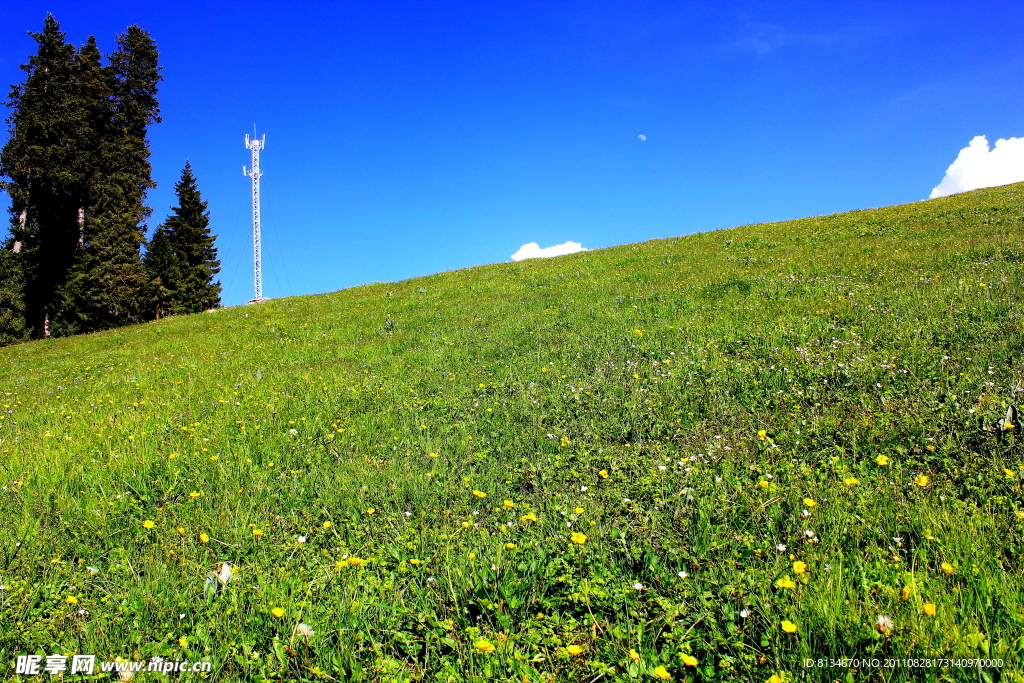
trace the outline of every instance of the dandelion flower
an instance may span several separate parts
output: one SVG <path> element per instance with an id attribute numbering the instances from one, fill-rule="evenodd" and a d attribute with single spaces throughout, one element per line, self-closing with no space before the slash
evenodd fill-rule
<path id="1" fill-rule="evenodd" d="M 629 651 L 629 657 L 634 661 L 638 661 L 642 658 L 641 657 L 638 652 L 634 649 L 631 648 Z"/>
<path id="2" fill-rule="evenodd" d="M 73 605 L 78 603 L 78 601 L 77 597 L 73 596 L 67 596 L 66 600 L 68 604 L 72 604 Z"/>
<path id="3" fill-rule="evenodd" d="M 762 429 L 757 432 L 757 437 L 762 440 L 766 438 L 767 434 L 766 430 Z"/>
<path id="4" fill-rule="evenodd" d="M 480 498 L 484 498 L 488 495 L 487 494 L 481 491 L 477 490 L 473 490 L 472 495 L 473 495 Z"/>
<path id="5" fill-rule="evenodd" d="M 682 660 L 685 665 L 688 666 L 696 667 L 699 661 L 693 656 L 686 654 L 682 654 Z"/>
<path id="6" fill-rule="evenodd" d="M 261 529 L 257 528 L 253 528 L 251 533 L 255 536 L 261 536 L 265 533 Z"/>
<path id="7" fill-rule="evenodd" d="M 578 507 L 574 509 L 575 514 L 580 515 L 584 514 L 585 510 L 581 507 Z"/>
<path id="8" fill-rule="evenodd" d="M 201 533 L 199 536 L 200 541 L 203 543 L 207 543 L 210 539 L 209 535 L 205 533 Z"/>
<path id="9" fill-rule="evenodd" d="M 1016 475 L 1015 472 L 1009 469 L 1003 467 L 1003 471 L 1007 479 L 1014 479 Z"/>
<path id="10" fill-rule="evenodd" d="M 767 679 L 766 683 L 785 683 L 785 680 L 778 675 L 774 674 L 768 679 Z"/>
<path id="11" fill-rule="evenodd" d="M 796 585 L 794 581 L 788 576 L 785 576 L 777 580 L 776 585 L 777 587 L 787 589 L 794 589 Z"/>
<path id="12" fill-rule="evenodd" d="M 600 470 L 598 475 L 605 479 L 609 477 L 609 473 L 605 470 Z"/>
<path id="13" fill-rule="evenodd" d="M 801 561 L 795 561 L 793 564 L 793 569 L 794 573 L 799 574 L 803 573 L 807 571 L 807 564 Z"/>
<path id="14" fill-rule="evenodd" d="M 793 633 L 797 632 L 798 628 L 796 624 L 788 620 L 783 620 L 781 623 L 781 627 L 784 632 L 789 633 Z"/>
<path id="15" fill-rule="evenodd" d="M 340 560 L 334 564 L 335 568 L 340 570 L 349 566 L 349 562 L 345 560 Z"/>
<path id="16" fill-rule="evenodd" d="M 416 566 L 422 564 L 422 561 L 418 559 L 414 558 L 409 560 L 409 564 Z"/>
<path id="17" fill-rule="evenodd" d="M 351 557 L 347 559 L 350 565 L 358 567 L 365 565 L 366 560 L 356 557 Z"/>
<path id="18" fill-rule="evenodd" d="M 769 482 L 766 480 L 761 479 L 757 484 L 757 486 L 762 488 L 766 488 L 769 486 Z"/>
<path id="19" fill-rule="evenodd" d="M 469 560 L 473 560 L 477 557 L 476 553 L 471 552 L 471 553 L 468 554 L 468 558 Z"/>
<path id="20" fill-rule="evenodd" d="M 1018 511 L 1015 513 L 1018 518 L 1023 519 L 1024 519 L 1024 511 Z"/>
<path id="21" fill-rule="evenodd" d="M 885 634 L 892 630 L 894 627 L 894 623 L 891 618 L 880 614 L 875 623 L 875 627 L 880 633 Z"/>
<path id="22" fill-rule="evenodd" d="M 587 539 L 586 535 L 580 532 L 575 532 L 571 534 L 571 542 L 581 545 L 585 543 Z"/>
<path id="23" fill-rule="evenodd" d="M 510 542 L 505 544 L 505 548 L 509 550 L 512 550 L 516 548 L 516 544 Z"/>
<path id="24" fill-rule="evenodd" d="M 324 529 L 325 528 L 329 528 L 332 526 L 332 522 L 330 521 L 324 521 L 322 525 Z"/>
<path id="25" fill-rule="evenodd" d="M 848 477 L 843 480 L 846 485 L 851 486 L 857 485 L 860 483 L 858 479 L 854 477 Z"/>
<path id="26" fill-rule="evenodd" d="M 315 635 L 315 631 L 308 625 L 304 623 L 300 623 L 296 626 L 295 633 L 296 635 L 304 638 L 308 638 Z"/>
<path id="27" fill-rule="evenodd" d="M 152 520 L 146 519 L 142 524 L 143 527 L 147 529 L 151 529 L 155 527 L 155 522 Z"/>
<path id="28" fill-rule="evenodd" d="M 505 500 L 503 503 L 503 507 L 508 508 L 514 508 L 515 506 L 514 502 L 510 500 Z"/>
<path id="29" fill-rule="evenodd" d="M 525 522 L 529 521 L 534 522 L 539 522 L 539 521 L 534 512 L 530 512 L 525 515 L 521 517 L 521 521 Z"/>
<path id="30" fill-rule="evenodd" d="M 940 566 L 941 571 L 947 574 L 951 574 L 955 573 L 955 569 L 950 563 L 946 562 L 942 562 Z"/>
<path id="31" fill-rule="evenodd" d="M 367 508 L 366 513 L 367 514 L 374 514 L 375 512 L 375 508 L 369 507 L 371 508 Z"/>
<path id="32" fill-rule="evenodd" d="M 929 485 L 930 479 L 927 475 L 920 474 L 915 476 L 913 481 L 916 485 L 920 487 L 925 487 Z"/>
<path id="33" fill-rule="evenodd" d="M 201 493 L 197 491 L 194 491 L 189 493 L 189 497 L 194 499 L 200 497 Z"/>
<path id="34" fill-rule="evenodd" d="M 181 647 L 186 647 L 188 643 L 188 641 L 186 637 L 183 636 L 178 639 L 179 645 Z"/>
<path id="35" fill-rule="evenodd" d="M 924 614 L 928 616 L 934 616 L 936 613 L 936 605 L 932 603 L 925 603 L 922 608 Z"/>
<path id="36" fill-rule="evenodd" d="M 812 508 L 816 506 L 817 505 L 816 501 L 810 498 L 804 498 L 802 501 L 804 505 L 808 508 Z"/>
<path id="37" fill-rule="evenodd" d="M 474 647 L 482 651 L 487 653 L 491 653 L 495 652 L 496 648 L 492 643 L 487 640 L 479 640 L 474 643 Z"/>
<path id="38" fill-rule="evenodd" d="M 888 465 L 890 461 L 888 456 L 884 455 L 879 455 L 876 459 L 876 464 L 883 466 Z"/>
<path id="39" fill-rule="evenodd" d="M 283 617 L 285 613 L 285 609 L 278 607 L 271 610 L 271 614 L 276 617 L 279 618 Z"/>
<path id="40" fill-rule="evenodd" d="M 572 655 L 578 655 L 582 653 L 583 649 L 581 646 L 573 644 L 566 647 L 567 652 Z"/>
<path id="41" fill-rule="evenodd" d="M 671 680 L 671 676 L 667 670 L 665 666 L 659 666 L 654 669 L 652 673 L 656 677 L 663 680 Z"/>

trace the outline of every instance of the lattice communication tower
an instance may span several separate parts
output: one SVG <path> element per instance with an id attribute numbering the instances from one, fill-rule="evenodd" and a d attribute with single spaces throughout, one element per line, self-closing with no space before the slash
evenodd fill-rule
<path id="1" fill-rule="evenodd" d="M 252 182 L 252 211 L 254 258 L 254 297 L 249 303 L 256 303 L 268 300 L 262 293 L 261 238 L 260 211 L 260 178 L 263 174 L 260 168 L 260 151 L 265 147 L 265 133 L 261 139 L 256 139 L 254 132 L 253 139 L 246 133 L 245 140 L 245 146 L 252 152 L 251 170 L 243 166 L 243 174 L 251 178 Z"/>

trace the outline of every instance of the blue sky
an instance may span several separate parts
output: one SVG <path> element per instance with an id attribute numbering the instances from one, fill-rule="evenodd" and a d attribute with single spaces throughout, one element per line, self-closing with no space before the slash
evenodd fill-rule
<path id="1" fill-rule="evenodd" d="M 728 227 L 915 201 L 928 197 L 958 153 L 977 135 L 992 140 L 1024 136 L 1024 10 L 1012 2 L 487 2 L 77 2 L 22 0 L 0 4 L 0 84 L 21 82 L 20 66 L 36 46 L 26 31 L 39 31 L 49 10 L 76 45 L 95 34 L 103 51 L 112 52 L 116 35 L 134 22 L 152 33 L 163 56 L 162 122 L 150 129 L 156 190 L 149 195 L 154 228 L 174 201 L 173 184 L 188 157 L 209 207 L 223 263 L 224 304 L 239 304 L 252 297 L 251 234 L 243 137 L 254 125 L 268 136 L 263 158 L 264 293 L 271 297 L 313 293 L 502 261 L 529 242 L 545 247 L 573 240 L 590 249 Z"/>

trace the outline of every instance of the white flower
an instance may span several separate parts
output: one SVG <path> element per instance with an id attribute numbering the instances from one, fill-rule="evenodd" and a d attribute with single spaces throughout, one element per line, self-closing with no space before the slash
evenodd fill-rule
<path id="1" fill-rule="evenodd" d="M 804 531 L 804 535 L 808 538 L 814 538 L 815 534 L 815 532 L 809 529 Z"/>
<path id="2" fill-rule="evenodd" d="M 232 566 L 229 562 L 222 562 L 221 569 L 217 577 L 218 582 L 222 585 L 226 585 L 233 577 Z"/>
<path id="3" fill-rule="evenodd" d="M 678 578 L 684 579 L 688 577 L 688 573 L 684 570 L 682 570 L 677 573 Z"/>
<path id="4" fill-rule="evenodd" d="M 301 637 L 308 638 L 313 636 L 315 632 L 310 626 L 304 623 L 300 623 L 296 626 L 295 633 L 296 635 Z"/>
<path id="5" fill-rule="evenodd" d="M 581 486 L 580 488 L 581 492 L 586 492 L 588 489 L 588 487 L 586 486 Z"/>
<path id="6" fill-rule="evenodd" d="M 305 543 L 307 539 L 306 536 L 299 535 L 297 538 L 298 543 Z"/>
<path id="7" fill-rule="evenodd" d="M 90 566 L 86 566 L 86 568 L 90 574 L 95 574 L 99 572 L 99 569 L 95 567 Z"/>
<path id="8" fill-rule="evenodd" d="M 806 509 L 803 509 L 800 514 L 801 519 L 802 518 L 806 518 L 811 516 L 811 512 Z"/>
<path id="9" fill-rule="evenodd" d="M 293 436 L 295 436 L 299 433 L 298 432 L 296 429 L 292 428 L 291 430 L 290 428 L 288 433 Z"/>
<path id="10" fill-rule="evenodd" d="M 666 468 L 667 467 L 663 465 L 659 465 L 658 468 L 660 471 L 664 471 Z"/>
<path id="11" fill-rule="evenodd" d="M 775 547 L 780 552 L 785 552 L 787 548 L 787 546 L 786 545 L 782 543 L 778 543 Z"/>
<path id="12" fill-rule="evenodd" d="M 894 628 L 894 623 L 888 616 L 880 615 L 875 623 L 875 627 L 880 633 L 885 634 Z"/>
<path id="13" fill-rule="evenodd" d="M 632 586 L 634 589 L 639 590 L 644 590 L 644 585 L 640 582 L 635 582 Z"/>
<path id="14" fill-rule="evenodd" d="M 744 619 L 748 618 L 751 614 L 750 610 L 746 608 L 744 608 L 744 609 L 740 611 L 739 616 Z"/>

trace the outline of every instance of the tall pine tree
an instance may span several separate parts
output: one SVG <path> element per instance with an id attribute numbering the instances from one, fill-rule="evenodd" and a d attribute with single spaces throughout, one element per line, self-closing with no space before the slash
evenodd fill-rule
<path id="1" fill-rule="evenodd" d="M 93 331 L 137 322 L 150 318 L 149 285 L 141 254 L 150 209 L 144 203 L 147 190 L 154 187 L 149 160 L 148 126 L 160 120 L 156 92 L 161 77 L 156 45 L 148 33 L 137 26 L 131 26 L 117 39 L 118 48 L 90 91 L 101 94 L 109 91 L 109 100 L 96 100 L 95 125 L 99 132 L 92 155 L 94 172 L 89 183 L 87 217 L 84 235 L 84 247 L 64 299 L 64 305 L 78 317 L 78 331 Z M 106 111 L 102 101 L 110 102 Z"/>
<path id="2" fill-rule="evenodd" d="M 42 33 L 31 33 L 38 45 L 37 51 L 22 68 L 28 74 L 23 84 L 12 87 L 7 105 L 11 108 L 10 137 L 0 153 L 0 174 L 11 180 L 3 185 L 11 198 L 11 251 L 16 255 L 16 269 L 23 288 L 18 300 L 27 327 L 34 336 L 46 335 L 57 292 L 65 285 L 68 272 L 75 258 L 80 231 L 79 194 L 80 131 L 82 124 L 82 112 L 79 94 L 79 69 L 73 46 L 67 43 L 58 23 L 52 15 L 47 15 Z M 19 314 L 10 308 L 0 313 L 10 318 Z"/>
<path id="3" fill-rule="evenodd" d="M 158 227 L 147 253 L 146 264 L 150 272 L 154 289 L 153 294 L 160 300 L 154 305 L 158 315 L 168 303 L 167 312 L 178 314 L 199 312 L 220 306 L 221 283 L 213 281 L 213 277 L 220 272 L 220 264 L 214 244 L 214 237 L 210 234 L 207 202 L 203 201 L 190 163 L 186 161 L 180 179 L 175 185 L 178 203 L 164 224 Z"/>

